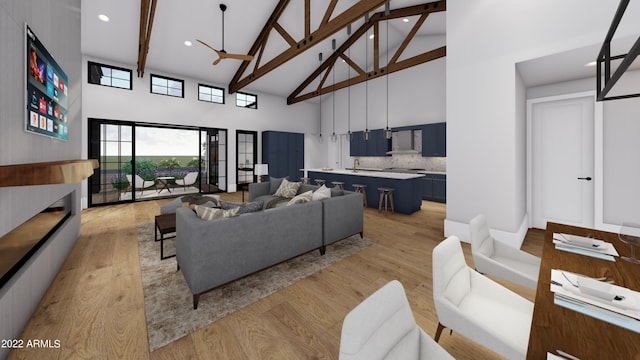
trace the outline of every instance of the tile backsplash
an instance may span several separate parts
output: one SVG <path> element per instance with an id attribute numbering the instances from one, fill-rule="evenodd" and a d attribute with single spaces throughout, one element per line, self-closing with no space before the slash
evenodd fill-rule
<path id="1" fill-rule="evenodd" d="M 395 154 L 390 157 L 358 157 L 361 168 L 390 168 L 394 167 L 399 168 L 420 169 L 424 169 L 428 171 L 441 172 L 446 172 L 446 157 L 422 157 L 421 154 Z"/>

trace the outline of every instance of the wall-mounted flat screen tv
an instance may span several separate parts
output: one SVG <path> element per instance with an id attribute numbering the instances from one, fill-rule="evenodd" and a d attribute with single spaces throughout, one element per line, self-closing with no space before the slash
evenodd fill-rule
<path id="1" fill-rule="evenodd" d="M 68 140 L 68 78 L 66 74 L 47 50 L 31 29 L 25 23 L 26 44 L 26 131 L 63 140 Z"/>

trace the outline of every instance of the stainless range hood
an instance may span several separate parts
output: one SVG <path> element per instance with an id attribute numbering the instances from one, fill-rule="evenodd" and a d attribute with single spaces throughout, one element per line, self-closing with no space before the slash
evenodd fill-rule
<path id="1" fill-rule="evenodd" d="M 416 144 L 414 142 L 415 137 L 414 135 L 414 131 L 421 131 L 419 130 L 404 130 L 400 131 L 396 131 L 392 133 L 392 150 L 387 152 L 387 154 L 418 154 L 421 152 L 417 150 Z"/>

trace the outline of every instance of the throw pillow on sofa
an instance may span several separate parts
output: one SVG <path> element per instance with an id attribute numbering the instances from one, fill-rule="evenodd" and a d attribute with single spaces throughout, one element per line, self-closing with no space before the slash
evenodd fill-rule
<path id="1" fill-rule="evenodd" d="M 283 179 L 287 179 L 285 178 L 287 177 L 279 178 L 270 177 L 269 184 L 269 194 L 272 195 L 277 191 L 281 184 Z"/>
<path id="2" fill-rule="evenodd" d="M 297 195 L 290 200 L 287 204 L 287 206 L 293 205 L 296 204 L 304 203 L 308 202 L 312 200 L 312 191 L 307 191 L 307 192 Z"/>
<path id="3" fill-rule="evenodd" d="M 191 196 L 185 196 L 181 198 L 176 198 L 172 201 L 164 205 L 160 209 L 160 214 L 166 214 L 175 213 L 178 208 L 183 207 L 190 207 L 193 209 L 195 205 L 201 205 L 209 207 L 218 207 L 218 201 L 216 198 L 208 196 L 198 196 L 195 195 Z"/>
<path id="4" fill-rule="evenodd" d="M 331 190 L 324 185 L 323 185 L 315 191 L 313 192 L 312 199 L 314 201 L 320 200 L 327 199 L 331 197 Z"/>
<path id="5" fill-rule="evenodd" d="M 212 220 L 222 218 L 226 218 L 238 216 L 240 210 L 239 208 L 235 208 L 228 210 L 217 208 L 211 208 L 200 205 L 195 205 L 195 210 L 197 215 L 203 220 Z"/>
<path id="6" fill-rule="evenodd" d="M 235 208 L 239 208 L 239 214 L 243 214 L 262 210 L 264 203 L 263 199 L 251 202 L 245 203 L 228 202 L 224 201 L 218 201 L 222 209 L 227 210 Z"/>
<path id="7" fill-rule="evenodd" d="M 301 182 L 290 182 L 285 178 L 286 179 L 282 179 L 282 182 L 275 193 L 274 196 L 279 197 L 289 198 L 290 199 L 296 196 L 298 190 L 301 184 Z"/>

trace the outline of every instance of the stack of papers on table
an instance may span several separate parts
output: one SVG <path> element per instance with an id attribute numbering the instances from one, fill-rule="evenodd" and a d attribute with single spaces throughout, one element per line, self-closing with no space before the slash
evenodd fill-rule
<path id="1" fill-rule="evenodd" d="M 619 254 L 611 243 L 596 239 L 574 235 L 559 233 L 553 233 L 553 241 L 556 249 L 593 257 L 611 261 L 615 261 L 615 256 L 619 256 Z"/>
<path id="2" fill-rule="evenodd" d="M 569 272 L 553 269 L 551 273 L 551 284 L 550 289 L 554 294 L 554 303 L 558 305 L 624 328 L 640 333 L 640 293 L 623 287 L 597 281 L 593 279 Z M 593 286 L 596 282 L 600 286 Z"/>

